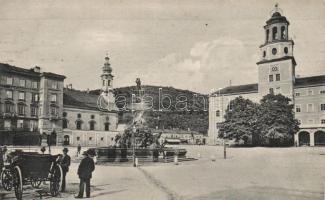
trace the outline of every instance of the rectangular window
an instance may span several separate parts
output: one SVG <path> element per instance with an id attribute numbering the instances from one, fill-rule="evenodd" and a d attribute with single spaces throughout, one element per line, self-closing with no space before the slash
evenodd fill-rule
<path id="1" fill-rule="evenodd" d="M 56 115 L 57 111 L 56 107 L 52 106 L 50 109 L 51 111 L 51 115 Z"/>
<path id="2" fill-rule="evenodd" d="M 7 90 L 6 93 L 6 98 L 11 99 L 13 99 L 13 91 L 9 90 Z"/>
<path id="3" fill-rule="evenodd" d="M 109 131 L 109 123 L 105 123 L 105 131 Z"/>
<path id="4" fill-rule="evenodd" d="M 296 105 L 296 112 L 301 112 L 301 106 L 300 105 Z"/>
<path id="5" fill-rule="evenodd" d="M 269 82 L 273 82 L 273 75 L 269 75 Z"/>
<path id="6" fill-rule="evenodd" d="M 7 103 L 5 105 L 5 111 L 6 113 L 10 113 L 14 112 L 14 108 L 13 104 Z"/>
<path id="7" fill-rule="evenodd" d="M 81 140 L 80 139 L 80 137 L 77 137 L 77 141 Z"/>
<path id="8" fill-rule="evenodd" d="M 274 94 L 274 89 L 272 88 L 269 89 L 269 94 Z"/>
<path id="9" fill-rule="evenodd" d="M 17 120 L 17 128 L 23 128 L 23 120 Z"/>
<path id="10" fill-rule="evenodd" d="M 37 89 L 38 87 L 38 82 L 34 81 L 32 83 L 32 88 Z"/>
<path id="11" fill-rule="evenodd" d="M 51 94 L 51 102 L 56 102 L 57 100 L 57 94 Z"/>
<path id="12" fill-rule="evenodd" d="M 92 139 L 92 137 L 89 137 L 89 141 L 93 140 Z"/>
<path id="13" fill-rule="evenodd" d="M 313 112 L 313 104 L 307 104 L 307 112 Z"/>
<path id="14" fill-rule="evenodd" d="M 52 89 L 58 89 L 58 82 L 53 80 L 52 83 Z"/>
<path id="15" fill-rule="evenodd" d="M 308 90 L 307 94 L 310 96 L 313 95 L 313 90 Z"/>
<path id="16" fill-rule="evenodd" d="M 325 94 L 325 90 L 321 90 L 320 93 L 321 94 Z"/>
<path id="17" fill-rule="evenodd" d="M 9 85 L 13 85 L 13 78 L 11 77 L 7 77 L 6 80 L 6 84 Z"/>
<path id="18" fill-rule="evenodd" d="M 321 111 L 325 111 L 325 104 L 321 104 Z"/>
<path id="19" fill-rule="evenodd" d="M 19 86 L 21 87 L 25 87 L 26 85 L 26 80 L 22 79 L 20 79 L 19 82 Z"/>
<path id="20" fill-rule="evenodd" d="M 280 74 L 276 74 L 276 81 L 280 81 Z"/>
<path id="21" fill-rule="evenodd" d="M 32 96 L 32 102 L 38 102 L 39 100 L 39 95 L 37 93 L 33 93 Z"/>
<path id="22" fill-rule="evenodd" d="M 325 119 L 321 119 L 321 124 L 325 124 Z"/>
<path id="23" fill-rule="evenodd" d="M 220 110 L 217 110 L 216 113 L 216 117 L 220 117 Z"/>
<path id="24" fill-rule="evenodd" d="M 25 92 L 19 92 L 19 100 L 25 100 Z"/>
<path id="25" fill-rule="evenodd" d="M 300 92 L 296 92 L 295 95 L 297 97 L 301 96 L 300 95 Z"/>
<path id="26" fill-rule="evenodd" d="M 90 125 L 90 130 L 94 130 L 95 128 L 94 122 L 91 122 Z"/>
<path id="27" fill-rule="evenodd" d="M 11 121 L 9 120 L 5 120 L 4 123 L 4 128 L 7 130 L 11 128 Z"/>
<path id="28" fill-rule="evenodd" d="M 107 86 L 111 86 L 111 81 L 109 80 L 108 79 Z"/>
<path id="29" fill-rule="evenodd" d="M 104 141 L 104 137 L 101 137 L 101 141 Z"/>
<path id="30" fill-rule="evenodd" d="M 25 105 L 21 104 L 18 104 L 18 115 L 25 115 Z"/>
<path id="31" fill-rule="evenodd" d="M 308 124 L 314 124 L 314 120 L 313 119 L 309 119 L 308 122 Z"/>
<path id="32" fill-rule="evenodd" d="M 37 116 L 37 112 L 38 108 L 36 106 L 32 106 L 30 107 L 31 111 L 31 116 Z"/>

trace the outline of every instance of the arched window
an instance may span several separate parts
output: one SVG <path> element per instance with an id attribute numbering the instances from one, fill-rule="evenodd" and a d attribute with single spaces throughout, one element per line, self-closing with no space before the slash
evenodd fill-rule
<path id="1" fill-rule="evenodd" d="M 62 127 L 63 125 L 63 129 L 64 129 L 68 127 L 68 120 L 67 119 L 63 119 L 63 120 L 62 123 L 63 121 Z"/>
<path id="2" fill-rule="evenodd" d="M 78 116 L 76 117 L 81 118 L 81 114 L 80 113 L 76 115 Z"/>
<path id="3" fill-rule="evenodd" d="M 63 117 L 67 117 L 67 113 L 65 112 L 63 112 Z"/>
<path id="4" fill-rule="evenodd" d="M 285 26 L 282 26 L 281 29 L 281 39 L 286 39 L 286 35 Z"/>
<path id="5" fill-rule="evenodd" d="M 278 31 L 277 32 L 277 27 L 273 27 L 272 32 L 272 38 L 273 40 L 277 39 L 277 35 Z"/>

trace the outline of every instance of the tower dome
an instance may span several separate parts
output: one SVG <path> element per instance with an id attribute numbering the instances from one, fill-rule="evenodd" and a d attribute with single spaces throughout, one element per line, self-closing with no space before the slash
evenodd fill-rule
<path id="1" fill-rule="evenodd" d="M 105 61 L 103 69 L 103 73 L 111 73 L 112 71 L 112 67 L 110 65 L 109 59 L 110 61 L 110 59 L 107 55 L 105 58 Z"/>

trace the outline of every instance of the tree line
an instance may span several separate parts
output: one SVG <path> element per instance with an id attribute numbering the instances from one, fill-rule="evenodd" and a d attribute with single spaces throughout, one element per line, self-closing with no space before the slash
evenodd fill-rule
<path id="1" fill-rule="evenodd" d="M 268 94 L 261 99 L 260 103 L 255 103 L 248 99 L 246 99 L 240 96 L 232 100 L 229 104 L 224 115 L 225 121 L 219 124 L 219 137 L 234 140 L 238 142 L 243 140 L 243 145 L 252 146 L 292 146 L 294 143 L 294 135 L 299 129 L 299 122 L 295 119 L 293 110 L 294 106 L 291 102 L 291 99 L 280 94 L 275 95 L 273 94 Z"/>

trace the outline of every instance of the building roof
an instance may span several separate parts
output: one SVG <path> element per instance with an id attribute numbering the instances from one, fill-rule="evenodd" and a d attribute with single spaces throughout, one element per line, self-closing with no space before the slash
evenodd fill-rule
<path id="1" fill-rule="evenodd" d="M 49 72 L 45 72 L 41 73 L 36 71 L 35 70 L 34 68 L 28 69 L 23 68 L 14 66 L 8 64 L 2 63 L 0 63 L 0 71 L 3 72 L 13 73 L 28 76 L 37 77 L 44 76 L 59 79 L 65 79 L 66 77 L 62 75 L 57 74 Z"/>
<path id="2" fill-rule="evenodd" d="M 325 75 L 322 75 L 318 76 L 314 76 L 308 77 L 296 78 L 295 83 L 295 88 L 305 87 L 312 86 L 325 85 Z"/>
<path id="3" fill-rule="evenodd" d="M 253 93 L 258 92 L 258 84 L 256 83 L 252 84 L 240 85 L 233 86 L 230 86 L 217 91 L 211 94 L 212 95 L 216 95 L 217 97 L 220 93 L 220 95 L 231 94 L 236 94 L 249 93 Z"/>
<path id="4" fill-rule="evenodd" d="M 81 91 L 73 89 L 69 89 L 65 88 L 63 94 L 63 101 L 64 107 L 78 108 L 81 109 L 100 110 L 99 109 L 97 105 L 98 95 L 90 94 L 89 93 L 85 91 Z"/>

